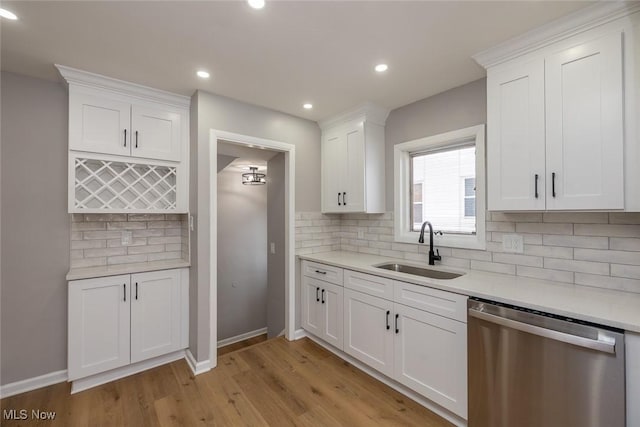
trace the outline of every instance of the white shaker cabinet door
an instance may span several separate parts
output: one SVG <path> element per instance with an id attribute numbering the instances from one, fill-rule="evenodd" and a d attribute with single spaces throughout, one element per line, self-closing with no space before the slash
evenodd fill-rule
<path id="1" fill-rule="evenodd" d="M 344 351 L 355 358 L 390 377 L 393 375 L 394 332 L 393 328 L 393 302 L 348 289 L 344 289 Z"/>
<path id="2" fill-rule="evenodd" d="M 131 152 L 131 131 L 130 127 L 131 103 L 105 97 L 87 94 L 70 89 L 69 98 L 69 149 L 89 152 L 129 156 Z"/>
<path id="3" fill-rule="evenodd" d="M 308 277 L 303 277 L 302 281 L 301 300 L 302 328 L 308 332 L 316 336 L 321 337 L 321 311 L 322 313 L 320 296 L 322 287 L 324 282 Z"/>
<path id="4" fill-rule="evenodd" d="M 69 380 L 73 380 L 130 364 L 130 275 L 125 275 L 108 277 L 73 281 L 69 285 L 68 324 L 69 335 L 68 340 L 68 372 Z"/>
<path id="5" fill-rule="evenodd" d="M 345 135 L 339 132 L 335 132 L 322 137 L 324 138 L 321 149 L 322 199 L 322 212 L 342 212 L 345 208 L 343 204 L 344 194 L 347 190 L 344 184 L 344 176 L 347 162 L 345 140 Z"/>
<path id="6" fill-rule="evenodd" d="M 365 190 L 366 186 L 365 177 L 365 143 L 363 123 L 358 123 L 357 125 L 347 130 L 345 137 L 345 145 L 346 165 L 344 166 L 343 197 L 343 207 L 346 212 L 365 212 Z"/>
<path id="7" fill-rule="evenodd" d="M 544 63 L 543 59 L 531 61 L 489 71 L 487 77 L 488 104 L 487 151 L 488 200 L 488 210 L 545 210 L 545 132 Z"/>
<path id="8" fill-rule="evenodd" d="M 322 309 L 321 320 L 322 324 L 321 331 L 321 338 L 335 347 L 341 350 L 343 349 L 343 287 L 327 283 L 322 283 L 321 296 L 321 311 Z"/>
<path id="9" fill-rule="evenodd" d="M 394 356 L 394 379 L 463 418 L 467 418 L 467 324 L 395 303 L 394 308 L 395 347 Z"/>
<path id="10" fill-rule="evenodd" d="M 132 143 L 131 156 L 152 159 L 175 161 L 180 161 L 181 135 L 182 135 L 181 126 L 187 126 L 181 122 L 181 116 L 179 113 L 165 109 L 160 106 L 155 107 L 151 105 L 134 105 L 132 108 Z"/>
<path id="11" fill-rule="evenodd" d="M 182 316 L 180 270 L 164 270 L 135 274 L 131 274 L 131 362 L 133 363 L 181 349 L 181 322 Z"/>
<path id="12" fill-rule="evenodd" d="M 584 209 L 624 209 L 623 134 L 623 79 L 622 34 L 617 32 L 559 52 L 547 58 L 545 64 L 546 94 L 546 161 L 547 169 L 546 173 L 547 209 L 567 210 Z"/>

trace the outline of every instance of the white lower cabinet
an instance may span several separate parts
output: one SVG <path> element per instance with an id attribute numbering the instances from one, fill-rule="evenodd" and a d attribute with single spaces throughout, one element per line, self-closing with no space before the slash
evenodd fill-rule
<path id="1" fill-rule="evenodd" d="M 388 376 L 393 376 L 394 338 L 393 321 L 393 302 L 349 289 L 344 289 L 344 351 L 348 354 Z"/>
<path id="2" fill-rule="evenodd" d="M 394 379 L 443 407 L 466 419 L 467 411 L 467 324 L 461 322 L 399 304 L 394 304 L 396 327 L 394 345 Z"/>
<path id="3" fill-rule="evenodd" d="M 130 364 L 130 275 L 125 275 L 108 277 L 73 281 L 69 283 L 68 342 L 68 375 L 70 381 Z"/>
<path id="4" fill-rule="evenodd" d="M 343 345 L 343 287 L 309 277 L 304 277 L 302 281 L 302 327 L 307 331 L 317 336 L 342 351 Z"/>
<path id="5" fill-rule="evenodd" d="M 396 281 L 367 274 L 343 270 L 344 288 L 307 275 L 302 278 L 302 327 L 309 333 L 323 340 L 363 363 L 421 395 L 463 419 L 467 419 L 467 353 L 466 296 L 418 285 Z M 341 334 L 344 330 L 344 340 Z"/>
<path id="6" fill-rule="evenodd" d="M 79 280 L 69 282 L 68 335 L 68 379 L 72 381 L 186 348 L 188 335 L 188 271 L 184 269 L 167 270 Z"/>

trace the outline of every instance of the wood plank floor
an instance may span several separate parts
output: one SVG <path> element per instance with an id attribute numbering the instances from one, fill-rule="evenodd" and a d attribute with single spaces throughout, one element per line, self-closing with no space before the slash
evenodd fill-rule
<path id="1" fill-rule="evenodd" d="M 263 342 L 267 340 L 267 334 L 265 333 L 257 336 L 222 347 L 218 348 L 218 357 L 228 353 L 232 352 Z"/>
<path id="2" fill-rule="evenodd" d="M 2 426 L 161 426 L 414 426 L 435 427 L 452 425 L 438 416 L 376 380 L 307 339 L 289 342 L 282 338 L 276 338 L 218 357 L 218 368 L 194 378 L 186 362 L 182 360 L 73 395 L 69 395 L 70 385 L 63 383 L 4 399 L 0 403 L 1 410 L 17 409 L 56 411 L 55 421 L 28 421 L 0 420 Z"/>

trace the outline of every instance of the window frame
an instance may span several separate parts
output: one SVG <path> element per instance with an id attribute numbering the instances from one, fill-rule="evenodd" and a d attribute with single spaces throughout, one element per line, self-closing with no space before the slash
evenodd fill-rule
<path id="1" fill-rule="evenodd" d="M 475 141 L 476 153 L 476 234 L 454 234 L 434 235 L 434 245 L 454 248 L 477 249 L 486 250 L 486 186 L 485 125 L 483 124 L 401 143 L 394 146 L 394 241 L 412 244 L 418 244 L 419 231 L 411 231 L 412 215 L 410 209 L 413 209 L 411 191 L 413 191 L 411 179 L 411 154 L 423 150 L 433 150 L 463 143 Z"/>

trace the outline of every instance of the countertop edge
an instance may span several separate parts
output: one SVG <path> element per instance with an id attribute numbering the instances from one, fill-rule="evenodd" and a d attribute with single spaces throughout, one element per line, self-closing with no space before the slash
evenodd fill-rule
<path id="1" fill-rule="evenodd" d="M 71 268 L 66 275 L 66 280 L 70 281 L 94 278 L 136 273 L 181 268 L 187 268 L 191 266 L 190 261 L 184 260 L 165 260 L 161 261 L 157 261 L 141 263 L 122 264 L 116 265 L 92 267 L 75 268 Z"/>
<path id="2" fill-rule="evenodd" d="M 493 283 L 506 282 L 512 282 L 514 290 L 516 287 L 547 288 L 557 288 L 558 299 L 579 296 L 585 301 L 589 295 L 598 296 L 605 296 L 610 300 L 606 302 L 612 304 L 611 300 L 619 300 L 619 305 L 630 304 L 629 300 L 636 300 L 640 308 L 640 295 L 614 290 L 609 290 L 511 275 L 497 273 L 436 266 L 436 269 L 465 272 L 466 280 L 455 279 L 457 284 L 464 283 L 463 287 L 453 286 L 446 281 L 413 276 L 381 269 L 376 269 L 370 265 L 365 266 L 351 263 L 343 257 L 336 259 L 330 258 L 339 254 L 347 254 L 351 257 L 375 258 L 377 262 L 392 262 L 416 265 L 421 264 L 402 259 L 342 251 L 333 251 L 318 253 L 297 255 L 299 259 L 331 265 L 337 267 L 374 275 L 391 279 L 459 294 L 523 307 L 620 329 L 630 332 L 640 333 L 640 313 L 632 319 L 626 319 L 619 313 L 607 316 L 594 310 L 572 308 L 572 304 L 547 305 L 533 298 L 517 297 L 510 295 L 502 295 L 481 289 L 474 289 L 468 285 L 469 281 L 475 279 Z M 573 306 L 580 305 L 580 301 L 572 301 Z"/>

